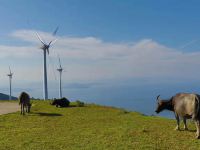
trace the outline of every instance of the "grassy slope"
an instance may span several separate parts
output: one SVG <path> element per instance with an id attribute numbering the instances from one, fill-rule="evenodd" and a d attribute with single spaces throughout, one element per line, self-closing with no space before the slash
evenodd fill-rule
<path id="1" fill-rule="evenodd" d="M 0 150 L 6 149 L 5 150 L 19 149 L 49 150 L 70 149 L 68 150 L 79 149 L 101 149 L 114 149 L 112 150 L 121 149 L 173 149 L 200 149 L 200 140 L 195 140 L 194 124 L 189 121 L 189 128 L 193 131 L 174 131 L 175 123 L 176 121 L 157 117 L 151 117 L 143 116 L 137 113 L 131 112 L 130 113 L 120 109 L 90 105 L 86 107 L 56 108 L 49 105 L 49 102 L 34 101 L 34 106 L 30 115 L 20 116 L 19 112 L 0 116 Z"/>

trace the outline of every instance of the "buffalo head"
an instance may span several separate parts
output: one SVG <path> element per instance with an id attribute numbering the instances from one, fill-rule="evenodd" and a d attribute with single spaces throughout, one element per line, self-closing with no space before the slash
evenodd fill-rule
<path id="1" fill-rule="evenodd" d="M 160 99 L 160 95 L 158 95 L 157 98 L 157 109 L 154 111 L 157 113 L 159 113 L 165 109 L 165 103 Z"/>

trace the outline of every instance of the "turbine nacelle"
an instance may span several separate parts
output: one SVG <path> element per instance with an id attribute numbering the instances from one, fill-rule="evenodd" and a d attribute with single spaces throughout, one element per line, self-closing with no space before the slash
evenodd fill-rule
<path id="1" fill-rule="evenodd" d="M 10 66 L 9 69 L 10 73 L 6 75 L 9 76 L 11 79 L 13 75 L 13 73 L 11 71 Z"/>
<path id="2" fill-rule="evenodd" d="M 58 67 L 57 71 L 62 72 L 63 70 L 63 69 L 61 65 L 60 56 L 59 59 L 59 69 Z"/>
<path id="3" fill-rule="evenodd" d="M 45 50 L 49 49 L 50 46 L 46 44 L 44 44 L 39 48 Z"/>
<path id="4" fill-rule="evenodd" d="M 13 76 L 13 72 L 12 74 L 7 74 L 7 76 L 12 77 Z"/>
<path id="5" fill-rule="evenodd" d="M 63 68 L 58 68 L 57 71 L 62 72 L 63 70 Z"/>
<path id="6" fill-rule="evenodd" d="M 49 53 L 49 49 L 50 45 L 44 44 L 39 48 L 45 51 L 47 51 L 48 55 Z"/>

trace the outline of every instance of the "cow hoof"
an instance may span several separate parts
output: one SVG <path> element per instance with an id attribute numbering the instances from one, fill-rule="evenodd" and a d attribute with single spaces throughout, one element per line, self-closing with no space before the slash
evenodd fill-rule
<path id="1" fill-rule="evenodd" d="M 188 131 L 188 128 L 184 128 L 185 131 Z"/>
<path id="2" fill-rule="evenodd" d="M 180 128 L 177 128 L 177 127 L 173 130 L 180 131 Z"/>

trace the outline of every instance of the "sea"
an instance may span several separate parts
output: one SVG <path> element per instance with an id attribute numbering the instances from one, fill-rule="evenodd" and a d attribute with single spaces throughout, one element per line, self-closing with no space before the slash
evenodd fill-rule
<path id="1" fill-rule="evenodd" d="M 174 114 L 173 112 L 166 110 L 158 114 L 155 113 L 155 112 L 157 105 L 156 97 L 160 94 L 161 99 L 165 100 L 169 100 L 170 98 L 176 94 L 181 92 L 188 93 L 196 93 L 200 94 L 200 83 L 192 82 L 190 84 L 188 83 L 160 85 L 153 84 L 151 85 L 139 85 L 129 86 L 125 87 L 115 86 L 96 88 L 87 88 L 75 89 L 70 91 L 69 89 L 66 91 L 72 99 L 79 99 L 85 102 L 89 103 L 93 103 L 107 106 L 111 106 L 126 109 L 130 111 L 136 111 L 142 114 L 150 116 L 154 115 L 155 116 L 160 116 L 172 119 L 175 119 Z"/>

